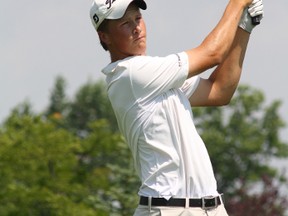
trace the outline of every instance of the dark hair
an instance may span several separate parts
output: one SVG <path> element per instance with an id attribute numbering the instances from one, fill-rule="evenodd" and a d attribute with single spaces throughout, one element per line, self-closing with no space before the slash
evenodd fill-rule
<path id="1" fill-rule="evenodd" d="M 108 21 L 106 18 L 100 25 L 97 30 L 97 32 L 108 32 Z M 107 46 L 101 39 L 102 38 L 98 38 L 100 39 L 100 43 L 104 50 L 107 51 L 108 51 L 108 47 Z"/>

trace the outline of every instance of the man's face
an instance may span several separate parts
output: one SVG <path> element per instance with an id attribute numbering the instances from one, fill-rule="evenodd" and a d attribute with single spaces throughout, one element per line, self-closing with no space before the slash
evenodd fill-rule
<path id="1" fill-rule="evenodd" d="M 120 60 L 129 56 L 141 55 L 145 55 L 146 51 L 146 26 L 138 7 L 133 4 L 130 4 L 126 11 L 125 15 L 121 19 L 115 20 L 109 20 L 108 27 L 108 31 L 104 34 L 106 34 L 105 44 L 106 43 L 111 54 L 112 61 Z"/>

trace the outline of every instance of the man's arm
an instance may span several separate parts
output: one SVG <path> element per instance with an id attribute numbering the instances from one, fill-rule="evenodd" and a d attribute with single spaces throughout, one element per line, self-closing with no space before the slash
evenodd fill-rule
<path id="1" fill-rule="evenodd" d="M 230 50 L 236 34 L 238 27 L 239 22 L 244 9 L 253 1 L 251 0 L 230 0 L 221 19 L 214 29 L 210 33 L 199 46 L 193 49 L 186 51 L 189 61 L 189 71 L 188 78 L 199 74 L 223 62 L 226 58 Z"/>
<path id="2" fill-rule="evenodd" d="M 239 82 L 246 50 L 249 39 L 250 34 L 242 29 L 238 27 L 237 32 L 230 51 L 227 57 L 214 71 L 208 79 L 201 79 L 199 84 L 195 92 L 190 98 L 190 102 L 192 106 L 218 106 L 225 105 L 229 103 L 236 89 Z"/>

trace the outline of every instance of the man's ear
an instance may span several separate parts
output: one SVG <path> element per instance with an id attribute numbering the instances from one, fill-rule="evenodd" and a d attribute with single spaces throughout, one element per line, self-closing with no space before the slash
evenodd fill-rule
<path id="1" fill-rule="evenodd" d="M 100 40 L 101 41 L 107 45 L 110 44 L 110 38 L 108 34 L 102 31 L 98 31 L 98 35 Z"/>

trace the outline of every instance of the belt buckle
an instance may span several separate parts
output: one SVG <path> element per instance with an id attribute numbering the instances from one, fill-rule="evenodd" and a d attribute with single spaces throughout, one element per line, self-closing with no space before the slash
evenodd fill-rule
<path id="1" fill-rule="evenodd" d="M 202 209 L 206 211 L 207 210 L 213 209 L 218 207 L 219 204 L 218 203 L 217 197 L 213 197 L 207 196 L 209 197 L 204 197 L 200 198 L 202 199 Z M 210 206 L 207 207 L 206 204 L 207 201 L 212 201 L 210 200 L 214 200 L 214 205 Z"/>

